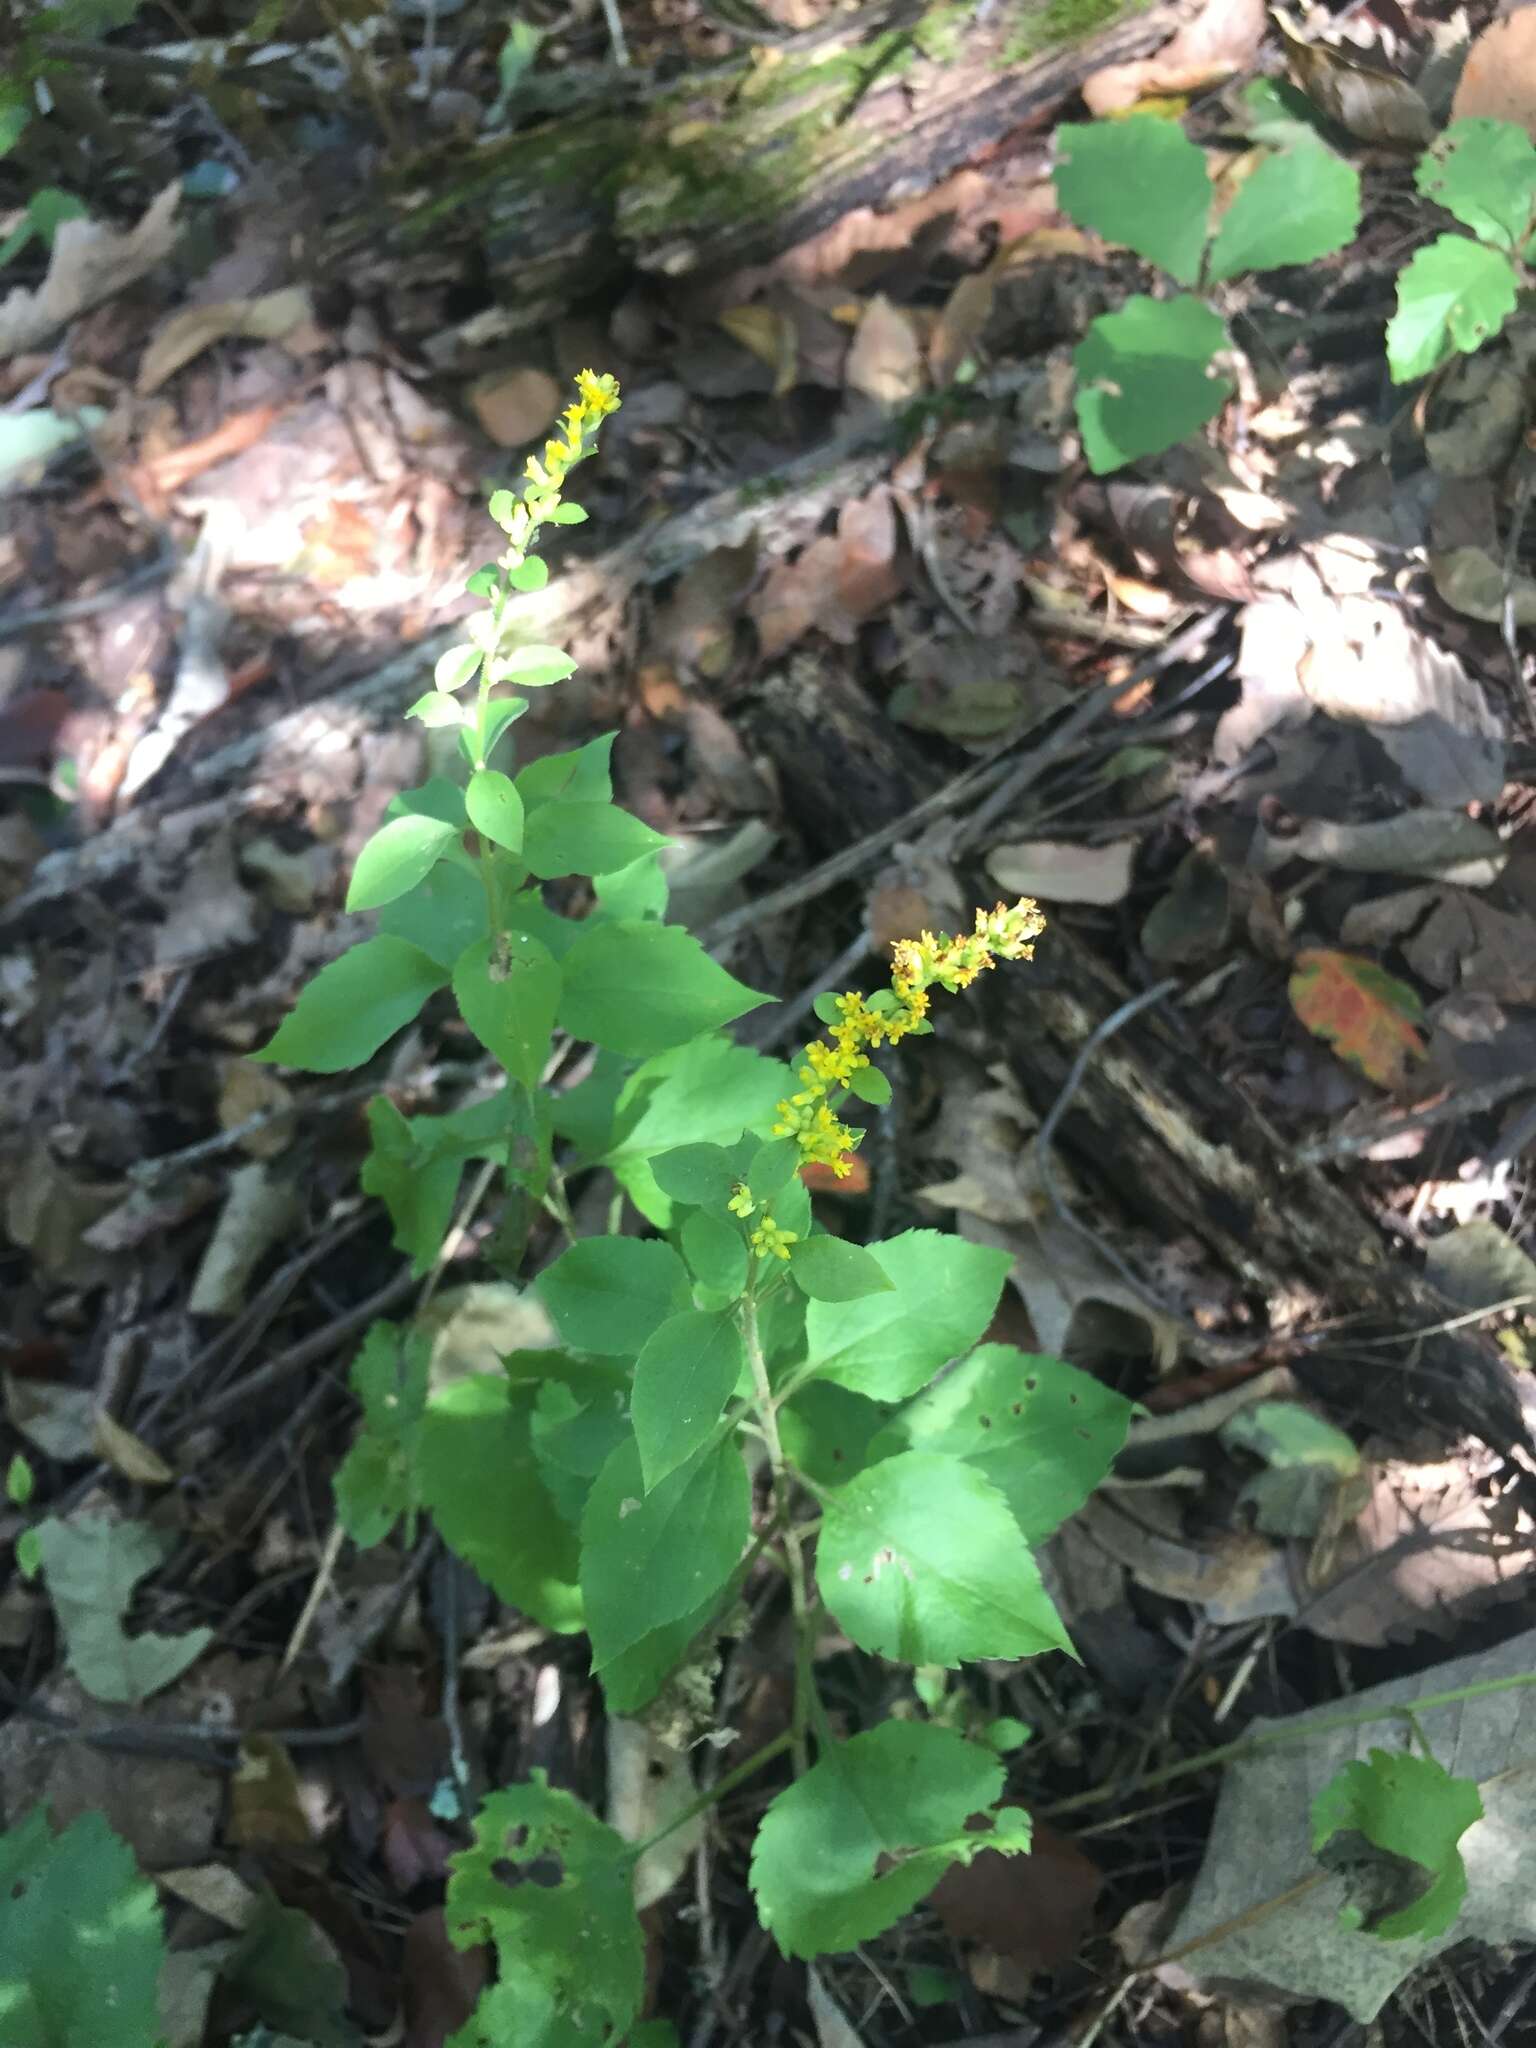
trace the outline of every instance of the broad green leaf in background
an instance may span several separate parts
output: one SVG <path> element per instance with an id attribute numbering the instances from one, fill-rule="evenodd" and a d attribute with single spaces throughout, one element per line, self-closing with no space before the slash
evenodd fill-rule
<path id="1" fill-rule="evenodd" d="M 532 873 L 546 880 L 576 874 L 591 876 L 611 874 L 668 844 L 665 838 L 629 812 L 611 803 L 559 799 L 538 807 L 528 820 L 522 852 Z"/>
<path id="2" fill-rule="evenodd" d="M 579 748 L 544 756 L 526 764 L 514 777 L 528 809 L 557 798 L 585 801 L 608 802 L 612 800 L 611 755 L 615 734 L 603 734 Z"/>
<path id="3" fill-rule="evenodd" d="M 345 907 L 352 913 L 380 907 L 408 893 L 432 870 L 447 844 L 455 837 L 454 828 L 440 820 L 417 815 L 394 818 L 373 834 L 360 851 L 352 875 Z"/>
<path id="4" fill-rule="evenodd" d="M 501 1981 L 518 1989 L 518 2009 L 527 2021 L 544 1995 L 549 2020 L 564 2019 L 565 2030 L 519 2031 L 496 2037 L 510 2044 L 599 2042 L 624 2036 L 638 2011 L 644 1987 L 644 1941 L 635 1911 L 632 1887 L 633 1858 L 624 1840 L 569 1793 L 549 1786 L 545 1772 L 535 1769 L 531 1782 L 489 1794 L 475 1820 L 473 1845 L 451 1858 L 445 1910 L 449 1935 L 460 1948 L 489 1943 L 495 1947 Z"/>
<path id="5" fill-rule="evenodd" d="M 381 935 L 359 943 L 322 969 L 303 989 L 294 1007 L 267 1045 L 249 1056 L 256 1060 L 321 1073 L 336 1073 L 363 1063 L 418 1013 L 430 995 L 448 982 L 448 970 L 420 949 L 400 939 Z"/>
<path id="6" fill-rule="evenodd" d="M 1083 1504 L 1110 1468 L 1127 1435 L 1133 1404 L 1089 1375 L 1052 1356 L 1026 1354 L 1007 1344 L 984 1344 L 890 1421 L 873 1448 L 877 1457 L 905 1449 L 922 1449 L 965 1459 L 1003 1494 L 1028 1542 L 1040 1542 Z"/>
<path id="7" fill-rule="evenodd" d="M 543 1479 L 562 1516 L 572 1528 L 578 1528 L 593 1481 L 618 1444 L 631 1433 L 620 1369 L 613 1361 L 574 1360 L 553 1353 L 557 1365 L 536 1380 L 531 1424 L 533 1447 Z M 522 1354 L 516 1362 L 520 1368 L 539 1354 Z"/>
<path id="8" fill-rule="evenodd" d="M 1453 122 L 1421 157 L 1414 176 L 1420 193 L 1443 207 L 1485 241 L 1516 252 L 1530 230 L 1536 204 L 1536 147 L 1524 129 L 1510 122 L 1469 117 Z"/>
<path id="9" fill-rule="evenodd" d="M 1417 1026 L 1424 1013 L 1416 991 L 1364 957 L 1328 949 L 1309 949 L 1297 954 L 1288 986 L 1289 1000 L 1298 1019 L 1308 1030 L 1331 1045 L 1338 1056 L 1382 1087 L 1398 1087 L 1406 1081 L 1411 1063 L 1426 1058 L 1426 1047 Z"/>
<path id="10" fill-rule="evenodd" d="M 525 823 L 523 800 L 512 780 L 500 770 L 478 767 L 472 774 L 466 790 L 466 809 L 469 821 L 483 837 L 515 855 L 523 850 Z"/>
<path id="11" fill-rule="evenodd" d="M 1442 1935 L 1453 1925 L 1467 1892 L 1467 1874 L 1458 1843 L 1485 1811 L 1476 1782 L 1452 1775 L 1431 1757 L 1372 1748 L 1366 1760 L 1346 1763 L 1316 1798 L 1312 1807 L 1312 1847 L 1326 1864 L 1343 1871 L 1350 1896 L 1340 1923 L 1389 1940 Z M 1377 1857 L 1362 1855 L 1354 1838 L 1363 1837 Z"/>
<path id="12" fill-rule="evenodd" d="M 138 1582 L 164 1562 L 171 1542 L 146 1525 L 78 1511 L 66 1519 L 50 1518 L 36 1528 L 41 1565 L 66 1643 L 68 1666 L 88 1693 L 103 1702 L 139 1704 L 180 1677 L 213 1639 L 213 1631 L 202 1627 L 174 1636 L 148 1631 L 129 1637 L 123 1622 Z"/>
<path id="13" fill-rule="evenodd" d="M 969 1350 L 982 1336 L 995 1312 L 1011 1262 L 1008 1253 L 921 1228 L 868 1248 L 891 1284 L 891 1290 L 849 1302 L 811 1301 L 805 1315 L 808 1358 L 816 1374 L 876 1399 L 894 1402 L 914 1394 L 949 1360 Z"/>
<path id="14" fill-rule="evenodd" d="M 504 1600 L 553 1630 L 570 1632 L 582 1627 L 575 1531 L 561 1518 L 541 1476 L 531 1437 L 532 1389 L 512 1387 L 501 1374 L 482 1373 L 463 1378 L 431 1395 L 421 1427 L 417 1471 L 422 1505 L 429 1510 L 444 1541 Z"/>
<path id="15" fill-rule="evenodd" d="M 1059 203 L 1073 221 L 1131 249 L 1185 285 L 1196 282 L 1205 244 L 1211 199 L 1211 185 L 1203 153 L 1187 139 L 1177 124 L 1150 115 L 1136 115 L 1122 121 L 1060 126 L 1057 131 L 1058 162 L 1054 175 Z"/>
<path id="16" fill-rule="evenodd" d="M 624 1237 L 585 1238 L 569 1248 L 538 1277 L 537 1292 L 565 1343 L 575 1350 L 610 1356 L 633 1356 L 667 1318 L 690 1305 L 688 1274 L 676 1252 L 667 1243 Z"/>
<path id="17" fill-rule="evenodd" d="M 416 1467 L 418 1434 L 425 1407 L 431 1347 L 428 1339 L 382 1319 L 371 1326 L 350 1371 L 350 1384 L 364 1411 L 361 1427 L 333 1482 L 339 1520 L 359 1548 L 370 1548 L 384 1540 L 399 1517 L 419 1507 Z"/>
<path id="18" fill-rule="evenodd" d="M 727 1583 L 749 1537 L 750 1487 L 740 1451 L 729 1441 L 701 1451 L 648 1492 L 644 1491 L 637 1444 L 632 1440 L 618 1446 L 595 1481 L 582 1522 L 581 1583 L 595 1671 L 601 1674 L 609 1663 L 653 1632 L 694 1614 Z"/>
<path id="19" fill-rule="evenodd" d="M 717 1029 L 773 998 L 742 985 L 719 966 L 692 935 L 677 927 L 628 919 L 588 923 L 566 956 L 559 1023 L 574 1036 L 632 1058 L 645 1059 L 685 1043 L 703 1033 Z"/>
<path id="20" fill-rule="evenodd" d="M 548 949 L 539 940 L 522 933 L 503 934 L 470 947 L 454 966 L 453 991 L 462 1016 L 472 1033 L 506 1072 L 530 1090 L 537 1088 L 549 1055 L 562 975 Z"/>
<path id="21" fill-rule="evenodd" d="M 440 860 L 414 888 L 381 910 L 378 932 L 403 940 L 419 949 L 449 973 L 468 947 L 488 934 L 488 911 L 484 885 L 478 872 L 452 858 Z"/>
<path id="22" fill-rule="evenodd" d="M 875 1464 L 827 1498 L 817 1550 L 816 1578 L 827 1607 L 850 1638 L 864 1650 L 913 1664 L 952 1667 L 966 1660 L 1027 1656 L 1071 1646 L 1006 1499 L 994 1486 L 960 1458 L 914 1450 Z"/>
<path id="23" fill-rule="evenodd" d="M 1120 311 L 1094 319 L 1074 354 L 1077 383 L 1075 406 L 1090 469 L 1101 474 L 1177 444 L 1216 415 L 1233 389 L 1229 380 L 1210 373 L 1211 360 L 1227 339 L 1221 320 L 1202 300 L 1187 295 L 1159 301 L 1140 296 L 1129 299 Z"/>
<path id="24" fill-rule="evenodd" d="M 1312 136 L 1268 156 L 1245 180 L 1221 220 L 1209 254 L 1209 275 L 1216 280 L 1230 279 L 1242 273 L 1304 264 L 1344 248 L 1357 234 L 1360 214 L 1360 179 L 1353 165 Z"/>
<path id="25" fill-rule="evenodd" d="M 690 1309 L 668 1319 L 647 1339 L 636 1361 L 631 1412 L 643 1482 L 649 1491 L 692 1456 L 710 1437 L 740 1376 L 746 1354 L 731 1315 Z"/>
<path id="26" fill-rule="evenodd" d="M 848 1950 L 886 1931 L 929 1894 L 948 1868 L 985 1850 L 1025 1851 L 1029 1844 L 1028 1820 L 1019 1808 L 1006 1809 L 991 1830 L 968 1830 L 971 1818 L 991 1808 L 1003 1789 L 1005 1771 L 994 1754 L 935 1724 L 890 1720 L 826 1751 L 811 1770 L 774 1798 L 760 1826 L 752 1855 L 750 1880 L 761 1920 L 785 1955 L 804 1958 Z"/>
<path id="27" fill-rule="evenodd" d="M 88 1812 L 55 1837 L 43 1807 L 37 1807 L 0 1839 L 0 2041 L 13 2048 L 141 2048 L 161 2038 L 156 1986 L 164 1954 L 161 1914 L 154 1886 L 139 1875 L 131 1849 L 115 1835 L 100 1813 Z"/>
<path id="28" fill-rule="evenodd" d="M 1397 277 L 1397 310 L 1386 328 L 1387 357 L 1392 381 L 1401 384 L 1429 374 L 1458 351 L 1471 353 L 1501 330 L 1517 301 L 1517 278 L 1507 256 L 1463 235 L 1447 234 L 1417 251 Z"/>
<path id="29" fill-rule="evenodd" d="M 789 1269 L 793 1282 L 810 1299 L 837 1304 L 895 1290 L 884 1269 L 869 1250 L 834 1236 L 823 1234 L 805 1238 L 791 1249 Z"/>
<path id="30" fill-rule="evenodd" d="M 359 1174 L 363 1190 L 386 1204 L 394 1228 L 393 1245 L 411 1258 L 417 1278 L 431 1269 L 447 1234 L 464 1165 L 472 1159 L 489 1159 L 505 1165 L 514 1124 L 507 1095 L 500 1093 L 447 1115 L 406 1118 L 387 1096 L 376 1096 L 367 1104 L 371 1147 Z"/>

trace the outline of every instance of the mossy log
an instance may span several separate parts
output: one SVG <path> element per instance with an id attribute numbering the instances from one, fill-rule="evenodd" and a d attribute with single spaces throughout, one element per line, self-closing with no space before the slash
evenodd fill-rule
<path id="1" fill-rule="evenodd" d="M 1002 0 L 989 11 L 947 0 L 902 10 L 881 1 L 823 31 L 769 49 L 745 47 L 740 59 L 668 81 L 644 70 L 597 67 L 535 80 L 515 133 L 477 145 L 468 167 L 462 141 L 425 156 L 396 175 L 389 198 L 396 249 L 441 252 L 467 238 L 480 244 L 491 289 L 520 329 L 536 326 L 634 271 L 665 277 L 704 277 L 773 256 L 858 208 L 919 196 L 1011 134 L 1041 125 L 1102 66 L 1143 56 L 1163 43 L 1188 9 L 1187 0 L 1149 8 L 1137 0 Z M 331 252 L 378 233 L 378 217 L 343 223 Z"/>

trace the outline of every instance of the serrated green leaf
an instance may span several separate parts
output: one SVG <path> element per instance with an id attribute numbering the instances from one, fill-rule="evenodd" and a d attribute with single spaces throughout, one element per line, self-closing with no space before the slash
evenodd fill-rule
<path id="1" fill-rule="evenodd" d="M 562 963 L 565 981 L 558 1021 L 572 1035 L 631 1058 L 646 1059 L 720 1027 L 773 998 L 744 986 L 714 962 L 695 937 L 681 928 L 628 919 L 588 923 Z"/>
<path id="2" fill-rule="evenodd" d="M 873 1294 L 893 1291 L 893 1284 L 872 1252 L 832 1235 L 809 1236 L 790 1248 L 789 1275 L 801 1292 L 812 1300 L 834 1303 L 855 1301 Z"/>
<path id="3" fill-rule="evenodd" d="M 1352 1898 L 1341 1915 L 1341 1924 L 1388 1940 L 1444 1935 L 1456 1920 L 1467 1891 L 1467 1872 L 1457 1844 L 1485 1810 L 1475 1781 L 1453 1776 L 1431 1757 L 1372 1749 L 1367 1760 L 1345 1764 L 1316 1798 L 1311 1813 L 1313 1851 L 1332 1867 L 1343 1868 Z M 1377 1855 L 1362 1854 L 1351 1838 L 1362 1838 Z"/>
<path id="4" fill-rule="evenodd" d="M 1203 154 L 1176 124 L 1150 115 L 1136 115 L 1122 121 L 1060 126 L 1057 131 L 1058 161 L 1054 176 L 1059 203 L 1073 221 L 1135 251 L 1185 285 L 1196 281 L 1206 238 L 1212 190 Z"/>
<path id="5" fill-rule="evenodd" d="M 309 1072 L 336 1073 L 363 1063 L 418 1013 L 427 999 L 448 981 L 448 970 L 417 947 L 392 936 L 380 935 L 356 945 L 321 970 L 305 987 L 293 1009 L 266 1046 L 249 1056 L 260 1062 L 288 1065 Z"/>
<path id="6" fill-rule="evenodd" d="M 437 691 L 450 694 L 462 688 L 478 674 L 483 657 L 482 651 L 479 647 L 465 643 L 454 646 L 440 656 L 434 666 L 434 683 Z"/>
<path id="7" fill-rule="evenodd" d="M 748 1267 L 748 1248 L 740 1230 L 732 1221 L 704 1210 L 695 1210 L 684 1218 L 679 1235 L 683 1254 L 696 1281 L 716 1294 L 734 1299 L 745 1290 Z"/>
<path id="8" fill-rule="evenodd" d="M 1401 384 L 1431 373 L 1457 351 L 1471 353 L 1500 331 L 1517 302 L 1517 278 L 1507 256 L 1463 235 L 1445 235 L 1417 251 L 1398 277 L 1396 312 L 1385 330 L 1391 381 Z"/>
<path id="9" fill-rule="evenodd" d="M 561 981 L 561 970 L 542 942 L 519 932 L 482 941 L 466 951 L 454 968 L 453 991 L 465 1024 L 504 1070 L 530 1090 L 536 1088 L 549 1055 Z"/>
<path id="10" fill-rule="evenodd" d="M 615 1451 L 594 1483 L 583 1518 L 580 1577 L 595 1672 L 599 1673 L 650 1634 L 692 1616 L 727 1584 L 747 1542 L 750 1528 L 750 1487 L 740 1451 L 729 1441 L 701 1451 L 647 1493 L 642 1485 L 638 1445 L 631 1439 Z"/>
<path id="11" fill-rule="evenodd" d="M 965 1459 L 1004 1495 L 1027 1541 L 1040 1542 L 1085 1502 L 1125 1443 L 1133 1405 L 1094 1378 L 1052 1356 L 1026 1354 L 1007 1344 L 984 1344 L 901 1412 L 875 1442 L 874 1456 L 888 1456 L 904 1449 L 923 1449 Z"/>
<path id="12" fill-rule="evenodd" d="M 43 1573 L 66 1643 L 69 1668 L 89 1694 L 103 1702 L 140 1704 L 186 1671 L 213 1639 L 212 1629 L 198 1628 L 173 1636 L 148 1631 L 129 1637 L 123 1623 L 137 1583 L 164 1562 L 169 1543 L 147 1525 L 78 1511 L 67 1518 L 51 1518 L 38 1525 L 36 1535 Z"/>
<path id="13" fill-rule="evenodd" d="M 1209 275 L 1220 281 L 1243 273 L 1304 264 L 1343 248 L 1356 236 L 1360 215 L 1360 179 L 1354 167 L 1315 138 L 1307 138 L 1271 155 L 1246 178 L 1219 224 L 1209 255 Z"/>
<path id="14" fill-rule="evenodd" d="M 469 821 L 486 839 L 514 854 L 522 852 L 525 826 L 523 801 L 511 778 L 496 769 L 478 768 L 472 774 L 466 792 L 466 809 Z"/>
<path id="15" fill-rule="evenodd" d="M 0 1839 L 0 2039 L 13 2048 L 143 2048 L 161 2038 L 156 1986 L 164 1955 L 161 1914 L 153 1884 L 139 1875 L 132 1852 L 98 1812 L 88 1812 L 55 1837 L 45 1810 L 38 1806 Z"/>
<path id="16" fill-rule="evenodd" d="M 686 1270 L 676 1252 L 663 1242 L 624 1237 L 606 1236 L 584 1239 L 568 1249 L 540 1275 L 535 1287 L 564 1342 L 575 1350 L 606 1356 L 633 1356 L 669 1316 L 689 1306 L 690 1294 Z"/>
<path id="17" fill-rule="evenodd" d="M 503 1985 L 513 1988 L 514 2027 L 493 2037 L 519 2048 L 565 2048 L 619 2038 L 637 2013 L 644 1987 L 644 1941 L 634 1907 L 631 1851 L 620 1836 L 536 1768 L 529 1783 L 490 1794 L 475 1819 L 473 1845 L 450 1859 L 445 1915 L 450 1936 L 459 1947 L 494 1944 Z"/>
<path id="18" fill-rule="evenodd" d="M 453 859 L 442 859 L 414 888 L 382 909 L 379 921 L 379 933 L 403 940 L 429 957 L 449 974 L 466 949 L 488 935 L 488 912 L 484 886 L 478 871 Z"/>
<path id="19" fill-rule="evenodd" d="M 1529 232 L 1536 203 L 1536 147 L 1524 129 L 1506 121 L 1468 117 L 1454 122 L 1432 144 L 1416 166 L 1415 181 L 1421 194 L 1445 208 L 1480 238 L 1515 253 Z"/>
<path id="20" fill-rule="evenodd" d="M 546 687 L 565 679 L 575 672 L 577 664 L 562 649 L 536 643 L 515 649 L 494 658 L 491 667 L 492 680 L 497 683 L 509 683 L 519 688 Z"/>
<path id="21" fill-rule="evenodd" d="M 1161 301 L 1133 296 L 1119 312 L 1095 318 L 1073 356 L 1078 385 L 1075 406 L 1089 468 L 1101 474 L 1175 445 L 1216 415 L 1233 389 L 1229 380 L 1209 373 L 1210 362 L 1227 337 L 1220 319 L 1201 301 L 1188 295 Z"/>
<path id="22" fill-rule="evenodd" d="M 1026 1656 L 1071 1645 L 1003 1494 L 962 1459 L 916 1450 L 881 1461 L 827 1497 L 817 1551 L 817 1581 L 827 1606 L 849 1637 L 863 1649 L 918 1665 L 953 1666 L 970 1659 Z"/>
<path id="23" fill-rule="evenodd" d="M 886 1931 L 928 1895 L 953 1862 L 968 1862 L 981 1850 L 1027 1850 L 1028 1830 L 969 1830 L 969 1820 L 993 1806 L 1004 1786 L 1004 1770 L 994 1754 L 935 1724 L 891 1720 L 827 1751 L 809 1772 L 776 1796 L 763 1818 L 753 1850 L 750 1881 L 761 1921 L 785 1955 L 804 1958 L 847 1950 Z"/>
<path id="24" fill-rule="evenodd" d="M 346 902 L 349 913 L 381 907 L 408 893 L 429 873 L 454 835 L 453 827 L 438 820 L 417 815 L 395 818 L 381 827 L 363 846 L 355 864 Z"/>
<path id="25" fill-rule="evenodd" d="M 417 1471 L 421 1497 L 443 1539 L 504 1600 L 553 1630 L 570 1632 L 582 1627 L 582 1608 L 577 1583 L 578 1545 L 575 1531 L 563 1520 L 545 1485 L 532 1444 L 531 1423 L 534 1395 L 529 1387 L 513 1388 L 500 1374 L 477 1374 L 455 1382 L 431 1395 L 422 1421 Z"/>
<path id="26" fill-rule="evenodd" d="M 667 840 L 630 813 L 610 803 L 557 799 L 536 809 L 528 820 L 523 850 L 530 871 L 544 880 L 574 874 L 607 875 L 668 844 Z"/>
<path id="27" fill-rule="evenodd" d="M 363 1419 L 353 1446 L 335 1475 L 334 1488 L 339 1521 L 359 1548 L 369 1548 L 383 1541 L 402 1514 L 413 1513 L 419 1504 L 416 1467 L 419 1432 L 426 1403 L 431 1346 L 428 1340 L 384 1320 L 371 1325 L 350 1371 L 350 1384 L 362 1407 Z"/>
<path id="28" fill-rule="evenodd" d="M 1011 1262 L 1007 1252 L 968 1243 L 957 1237 L 926 1229 L 911 1230 L 869 1249 L 891 1283 L 891 1291 L 844 1303 L 811 1302 L 806 1313 L 807 1353 L 815 1374 L 882 1401 L 895 1402 L 916 1393 L 947 1361 L 966 1352 L 980 1339 L 994 1314 Z"/>
<path id="29" fill-rule="evenodd" d="M 743 1370 L 746 1352 L 731 1314 L 688 1309 L 668 1319 L 645 1342 L 636 1361 L 632 1399 L 632 1418 L 643 1483 L 648 1492 L 683 1464 L 710 1439 Z"/>

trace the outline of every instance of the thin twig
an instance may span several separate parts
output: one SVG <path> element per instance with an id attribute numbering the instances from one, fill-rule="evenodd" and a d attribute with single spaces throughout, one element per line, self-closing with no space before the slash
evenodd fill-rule
<path id="1" fill-rule="evenodd" d="M 1300 1149 L 1295 1156 L 1297 1166 L 1312 1166 L 1343 1158 L 1358 1156 L 1398 1136 L 1450 1122 L 1494 1107 L 1513 1096 L 1536 1088 L 1536 1078 L 1530 1073 L 1508 1076 L 1460 1092 L 1426 1108 L 1407 1113 L 1364 1131 L 1334 1133 Z"/>

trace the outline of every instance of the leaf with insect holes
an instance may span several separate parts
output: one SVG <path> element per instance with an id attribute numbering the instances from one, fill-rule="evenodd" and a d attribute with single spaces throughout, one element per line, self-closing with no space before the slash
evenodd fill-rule
<path id="1" fill-rule="evenodd" d="M 1061 208 L 1073 221 L 1131 249 L 1185 285 L 1195 282 L 1205 241 L 1212 194 L 1205 157 L 1176 124 L 1152 115 L 1137 115 L 1120 122 L 1098 122 L 1087 126 L 1063 125 L 1057 129 L 1058 163 L 1054 178 Z"/>
<path id="2" fill-rule="evenodd" d="M 1003 1809 L 986 1830 L 973 1827 L 973 1818 L 991 1809 L 1004 1788 L 1004 1768 L 993 1753 L 932 1722 L 890 1721 L 825 1749 L 814 1768 L 778 1794 L 763 1817 L 753 1849 L 750 1880 L 761 1921 L 785 1955 L 804 1958 L 848 1950 L 886 1931 L 928 1895 L 954 1862 L 968 1863 L 983 1850 L 1019 1853 L 1029 1848 L 1029 1818 L 1018 1808 Z"/>
<path id="3" fill-rule="evenodd" d="M 1529 232 L 1536 204 L 1536 146 L 1523 128 L 1502 120 L 1468 118 L 1454 121 L 1421 157 L 1414 178 L 1420 192 L 1446 209 L 1483 240 L 1515 252 Z"/>
<path id="4" fill-rule="evenodd" d="M 1426 1056 L 1425 1044 L 1416 1026 L 1422 1018 L 1422 1006 L 1415 991 L 1366 958 L 1328 949 L 1311 949 L 1298 954 L 1288 987 L 1291 1005 L 1300 1022 L 1315 1035 L 1330 1043 L 1337 1055 L 1382 1087 L 1397 1088 L 1406 1082 L 1410 1063 Z"/>
<path id="5" fill-rule="evenodd" d="M 1457 1844 L 1485 1812 L 1476 1781 L 1452 1775 L 1430 1756 L 1372 1748 L 1367 1759 L 1345 1764 L 1312 1803 L 1312 1845 L 1323 1864 L 1344 1874 L 1348 1900 L 1341 1913 L 1341 1925 L 1387 1940 L 1443 1935 L 1454 1923 L 1467 1893 L 1467 1871 Z"/>
<path id="6" fill-rule="evenodd" d="M 1416 252 L 1397 280 L 1397 309 L 1386 329 L 1387 358 L 1392 382 L 1401 384 L 1431 373 L 1456 352 L 1472 353 L 1499 332 L 1517 304 L 1518 279 L 1510 260 L 1499 251 L 1461 234 L 1446 234 Z"/>

